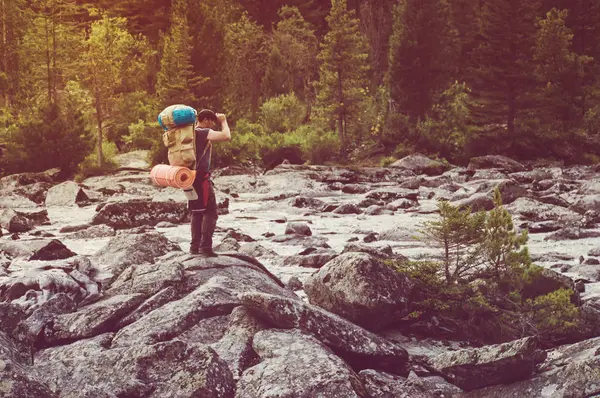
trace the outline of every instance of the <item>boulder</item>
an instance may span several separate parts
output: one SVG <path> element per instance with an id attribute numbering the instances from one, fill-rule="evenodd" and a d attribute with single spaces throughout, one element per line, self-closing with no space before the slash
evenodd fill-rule
<path id="1" fill-rule="evenodd" d="M 156 232 L 128 235 L 124 234 L 115 236 L 93 257 L 93 262 L 106 269 L 110 270 L 116 278 L 130 265 L 141 264 L 148 262 L 153 263 L 155 258 L 159 257 L 173 251 L 181 251 L 180 247 L 170 241 L 160 233 Z"/>
<path id="2" fill-rule="evenodd" d="M 232 238 L 236 240 L 238 242 L 255 242 L 256 240 L 250 236 L 239 231 L 233 229 L 229 229 L 225 235 L 224 238 Z"/>
<path id="3" fill-rule="evenodd" d="M 600 237 L 600 232 L 594 231 L 590 231 L 582 229 L 576 226 L 567 226 L 557 231 L 552 234 L 545 237 L 544 240 L 549 241 L 574 240 L 589 238 L 595 238 Z"/>
<path id="4" fill-rule="evenodd" d="M 525 379 L 531 377 L 535 371 L 536 365 L 544 361 L 547 353 L 539 349 L 537 340 L 531 336 L 522 339 L 502 344 L 486 346 L 480 348 L 464 349 L 450 352 L 446 352 L 430 358 L 429 365 L 441 374 L 451 383 L 467 391 L 473 390 L 497 384 L 506 384 Z"/>
<path id="5" fill-rule="evenodd" d="M 253 340 L 256 333 L 266 328 L 261 322 L 253 317 L 245 308 L 240 306 L 235 308 L 231 313 L 229 320 L 223 335 L 218 341 L 209 344 L 221 358 L 227 362 L 235 380 L 237 381 L 245 370 L 257 362 L 257 355 L 252 346 Z"/>
<path id="6" fill-rule="evenodd" d="M 77 311 L 56 316 L 51 324 L 46 327 L 44 331 L 44 341 L 49 345 L 54 345 L 61 342 L 77 340 L 96 336 L 109 332 L 113 332 L 117 322 L 126 314 L 139 305 L 143 301 L 144 296 L 140 294 L 129 294 L 125 295 L 116 295 L 77 309 Z"/>
<path id="7" fill-rule="evenodd" d="M 53 239 L 43 246 L 35 250 L 35 251 L 28 260 L 37 260 L 48 261 L 55 260 L 64 259 L 76 256 L 77 254 L 68 249 L 63 243 L 56 239 Z"/>
<path id="8" fill-rule="evenodd" d="M 415 241 L 416 231 L 408 229 L 404 227 L 400 226 L 396 226 L 396 227 L 383 231 L 379 234 L 378 239 L 380 241 L 394 241 L 398 242 L 409 241 Z"/>
<path id="9" fill-rule="evenodd" d="M 578 213 L 583 214 L 591 210 L 595 212 L 600 213 L 600 195 L 586 195 L 579 198 L 570 208 L 572 210 Z"/>
<path id="10" fill-rule="evenodd" d="M 359 398 L 367 398 L 367 393 L 359 378 L 350 367 L 330 350 L 313 337 L 296 330 L 292 331 L 264 330 L 257 333 L 254 337 L 252 345 L 254 350 L 260 358 L 261 362 L 245 371 L 239 381 L 237 386 L 236 397 L 243 398 L 249 397 L 258 398 L 274 397 L 285 398 L 336 397 Z"/>
<path id="11" fill-rule="evenodd" d="M 361 184 L 347 184 L 343 186 L 342 191 L 343 193 L 356 194 L 360 194 L 368 192 L 371 188 L 367 185 Z"/>
<path id="12" fill-rule="evenodd" d="M 294 222 L 292 223 L 288 223 L 285 230 L 285 234 L 308 236 L 312 236 L 312 232 L 309 226 L 305 223 Z"/>
<path id="13" fill-rule="evenodd" d="M 73 181 L 67 181 L 54 186 L 47 191 L 45 202 L 46 207 L 61 206 L 76 206 L 88 202 L 89 198 L 80 185 Z"/>
<path id="14" fill-rule="evenodd" d="M 364 214 L 369 215 L 393 215 L 393 211 L 392 210 L 382 206 L 372 205 L 374 206 L 369 206 L 366 210 L 365 208 Z"/>
<path id="15" fill-rule="evenodd" d="M 140 294 L 149 297 L 170 286 L 178 286 L 183 282 L 184 276 L 184 272 L 183 265 L 178 262 L 160 262 L 156 264 L 145 263 L 141 264 L 134 264 L 126 268 L 110 286 L 104 293 L 109 296 L 127 294 Z"/>
<path id="16" fill-rule="evenodd" d="M 469 166 L 468 164 L 467 170 L 473 170 L 495 168 L 504 170 L 510 173 L 522 172 L 526 171 L 525 166 L 518 162 L 514 160 L 504 156 L 496 155 L 487 155 L 485 156 L 475 157 L 470 159 Z"/>
<path id="17" fill-rule="evenodd" d="M 127 229 L 142 226 L 154 226 L 160 222 L 166 221 L 178 224 L 185 222 L 188 216 L 187 203 L 171 201 L 161 202 L 153 202 L 149 200 L 132 200 L 127 202 L 111 203 L 107 204 L 101 208 L 92 220 L 92 224 L 105 224 L 115 229 Z"/>
<path id="18" fill-rule="evenodd" d="M 429 158 L 421 154 L 414 154 L 405 157 L 391 164 L 390 167 L 407 169 L 412 171 L 416 174 L 439 175 L 450 169 L 449 165 Z"/>
<path id="19" fill-rule="evenodd" d="M 373 257 L 381 259 L 387 259 L 397 257 L 394 253 L 391 246 L 387 245 L 376 247 L 366 245 L 362 244 L 350 243 L 345 245 L 344 249 L 342 250 L 342 254 L 347 253 L 355 252 L 362 253 L 366 253 Z M 402 255 L 398 257 L 404 258 Z"/>
<path id="20" fill-rule="evenodd" d="M 335 214 L 361 214 L 362 212 L 359 207 L 355 204 L 351 203 L 344 203 L 333 210 L 334 215 Z"/>
<path id="21" fill-rule="evenodd" d="M 425 180 L 426 179 L 422 176 L 419 176 L 415 177 L 410 177 L 400 182 L 399 187 L 405 189 L 414 190 L 418 190 L 421 185 Z"/>
<path id="22" fill-rule="evenodd" d="M 540 201 L 529 198 L 519 198 L 508 205 L 504 206 L 513 216 L 517 216 L 524 220 L 537 222 L 546 221 L 571 220 L 578 220 L 582 217 L 575 212 L 562 207 L 540 202 Z"/>
<path id="23" fill-rule="evenodd" d="M 50 223 L 47 210 L 31 211 L 33 210 L 17 211 L 17 213 L 30 221 L 32 225 L 49 225 Z"/>
<path id="24" fill-rule="evenodd" d="M 230 398 L 234 396 L 234 384 L 232 375 L 225 362 L 210 348 L 197 345 L 189 345 L 181 341 L 167 342 L 149 346 L 141 346 L 108 349 L 112 335 L 100 335 L 92 340 L 83 340 L 70 345 L 46 349 L 37 353 L 35 359 L 35 373 L 63 398 L 98 397 L 137 397 L 172 398 L 187 397 Z"/>
<path id="25" fill-rule="evenodd" d="M 33 228 L 33 223 L 27 218 L 23 215 L 17 212 L 12 209 L 0 209 L 0 227 L 4 228 L 10 233 L 16 233 L 27 232 Z"/>
<path id="26" fill-rule="evenodd" d="M 588 252 L 588 256 L 600 257 L 600 246 L 589 250 Z"/>
<path id="27" fill-rule="evenodd" d="M 238 251 L 241 247 L 237 240 L 236 240 L 232 238 L 224 238 L 221 242 L 221 243 L 214 247 L 214 251 L 219 252 Z"/>
<path id="28" fill-rule="evenodd" d="M 107 225 L 102 224 L 98 225 L 88 226 L 84 229 L 76 231 L 68 236 L 69 239 L 94 239 L 108 237 L 112 237 L 116 235 L 116 231 L 111 227 Z"/>
<path id="29" fill-rule="evenodd" d="M 594 338 L 577 343 L 562 346 L 549 352 L 547 358 L 539 367 L 539 372 L 531 378 L 505 385 L 498 385 L 473 391 L 468 394 L 460 395 L 465 398 L 532 398 L 547 397 L 552 398 L 573 397 L 592 397 L 598 394 L 598 386 L 600 386 L 600 357 L 598 353 L 600 349 L 600 338 Z M 492 374 L 488 373 L 482 377 L 487 378 Z"/>
<path id="30" fill-rule="evenodd" d="M 308 268 L 321 268 L 325 264 L 337 256 L 337 252 L 329 249 L 317 249 L 316 251 L 306 254 L 302 255 L 298 255 L 288 256 L 283 259 L 283 266 L 296 266 Z"/>
<path id="31" fill-rule="evenodd" d="M 418 191 L 399 188 L 393 189 L 389 188 L 384 190 L 378 190 L 372 191 L 365 196 L 370 199 L 382 201 L 386 203 L 400 199 L 408 199 L 413 201 L 417 201 L 419 195 Z"/>
<path id="32" fill-rule="evenodd" d="M 414 284 L 407 277 L 399 273 L 378 259 L 365 253 L 346 253 L 335 258 L 326 264 L 305 282 L 304 288 L 310 303 L 337 314 L 359 325 L 371 330 L 379 330 L 397 321 L 407 314 L 409 310 L 409 299 Z"/>
<path id="33" fill-rule="evenodd" d="M 391 374 L 370 369 L 360 371 L 359 374 L 371 398 L 419 398 L 442 397 L 453 397 L 462 392 L 461 389 L 449 383 L 441 377 L 437 376 L 425 377 L 421 378 L 412 371 L 407 378 Z"/>
<path id="34" fill-rule="evenodd" d="M 15 189 L 14 192 L 16 194 L 27 198 L 33 202 L 39 205 L 44 204 L 45 202 L 48 190 L 52 187 L 52 184 L 47 182 L 37 182 L 32 184 L 26 185 Z"/>
<path id="35" fill-rule="evenodd" d="M 278 243 L 295 246 L 314 247 L 331 248 L 327 241 L 328 239 L 322 236 L 307 236 L 299 235 L 285 234 L 283 235 L 277 235 L 272 237 L 272 241 Z"/>
<path id="36" fill-rule="evenodd" d="M 321 200 L 314 198 L 307 197 L 301 196 L 297 196 L 289 201 L 289 205 L 293 207 L 304 208 L 311 208 L 315 210 L 322 210 L 326 203 Z"/>
<path id="37" fill-rule="evenodd" d="M 329 347 L 356 369 L 372 368 L 385 370 L 401 374 L 407 374 L 407 367 L 408 354 L 401 346 L 376 335 L 338 316 L 318 307 L 297 300 L 275 295 L 255 292 L 240 294 L 241 301 L 252 313 L 277 327 L 287 329 L 299 329 L 312 335 Z"/>
<path id="38" fill-rule="evenodd" d="M 5 333 L 0 331 L 0 393 L 3 398 L 58 398 L 58 395 L 51 391 L 49 387 L 43 383 L 40 379 L 33 375 L 29 365 L 30 360 L 25 356 L 21 349 L 11 337 Z"/>
<path id="39" fill-rule="evenodd" d="M 239 252 L 255 257 L 270 256 L 275 256 L 279 255 L 274 251 L 266 248 L 260 244 L 256 242 L 252 242 L 241 245 Z"/>
<path id="40" fill-rule="evenodd" d="M 539 275 L 536 276 L 531 283 L 526 284 L 521 291 L 521 296 L 525 299 L 534 298 L 534 297 L 547 294 L 561 288 L 570 289 L 575 293 L 571 296 L 571 301 L 578 306 L 581 302 L 580 296 L 576 289 L 574 281 L 569 277 L 548 268 L 542 268 Z"/>
<path id="41" fill-rule="evenodd" d="M 131 324 L 119 330 L 112 343 L 112 347 L 121 347 L 156 344 L 158 342 L 172 340 L 190 329 L 202 319 L 230 313 L 234 307 L 238 306 L 240 302 L 237 296 L 240 291 L 249 290 L 251 286 L 243 286 L 241 282 L 222 276 L 215 276 L 192 292 L 178 300 L 170 302 L 150 312 Z"/>

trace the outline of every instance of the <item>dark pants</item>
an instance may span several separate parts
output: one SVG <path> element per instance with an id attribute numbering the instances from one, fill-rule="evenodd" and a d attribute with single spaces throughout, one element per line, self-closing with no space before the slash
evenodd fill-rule
<path id="1" fill-rule="evenodd" d="M 211 182 L 209 185 L 209 195 L 206 210 L 202 212 L 194 211 L 191 212 L 191 231 L 192 239 L 190 249 L 192 250 L 205 249 L 212 249 L 212 237 L 217 223 L 218 215 L 216 199 L 214 189 Z"/>

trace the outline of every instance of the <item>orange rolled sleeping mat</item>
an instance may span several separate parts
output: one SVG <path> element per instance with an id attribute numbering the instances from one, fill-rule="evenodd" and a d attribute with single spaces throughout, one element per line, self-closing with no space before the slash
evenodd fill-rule
<path id="1" fill-rule="evenodd" d="M 150 177 L 154 183 L 161 186 L 185 189 L 191 187 L 195 179 L 196 172 L 185 167 L 165 165 L 155 165 L 150 172 Z"/>

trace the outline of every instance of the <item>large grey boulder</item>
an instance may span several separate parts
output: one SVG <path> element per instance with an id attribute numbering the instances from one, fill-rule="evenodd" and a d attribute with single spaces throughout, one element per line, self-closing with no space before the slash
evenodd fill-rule
<path id="1" fill-rule="evenodd" d="M 414 201 L 418 199 L 419 192 L 416 190 L 412 190 L 400 188 L 387 188 L 369 192 L 366 196 L 368 200 L 369 199 L 377 200 L 382 201 L 386 203 L 401 199 L 408 199 Z"/>
<path id="2" fill-rule="evenodd" d="M 513 202 L 504 206 L 513 216 L 517 216 L 523 220 L 538 222 L 547 221 L 568 221 L 581 219 L 582 216 L 571 210 L 567 209 L 560 206 L 544 203 L 534 199 L 521 197 L 517 199 Z"/>
<path id="3" fill-rule="evenodd" d="M 30 360 L 10 336 L 0 330 L 0 395 L 4 398 L 36 398 L 40 397 L 49 398 L 58 398 L 58 395 L 54 393 L 38 378 L 31 374 L 30 364 Z"/>
<path id="4" fill-rule="evenodd" d="M 589 211 L 594 211 L 600 214 L 600 195 L 595 194 L 593 195 L 586 195 L 579 198 L 570 208 L 572 210 L 581 214 L 584 214 Z"/>
<path id="5" fill-rule="evenodd" d="M 499 385 L 477 390 L 460 396 L 466 398 L 494 398 L 498 397 L 507 398 L 569 398 L 592 397 L 597 396 L 600 384 L 600 357 L 598 353 L 600 349 L 600 338 L 594 338 L 577 343 L 563 346 L 552 350 L 545 361 L 539 366 L 540 370 L 537 374 L 527 380 L 519 381 L 504 385 Z"/>
<path id="6" fill-rule="evenodd" d="M 154 259 L 173 251 L 181 251 L 181 248 L 176 244 L 170 241 L 163 235 L 157 232 L 151 232 L 140 234 L 124 234 L 118 235 L 111 239 L 93 258 L 93 262 L 105 269 L 109 269 L 116 278 L 129 266 L 136 264 L 142 264 L 147 262 L 154 263 Z"/>
<path id="7" fill-rule="evenodd" d="M 161 202 L 155 202 L 148 200 L 133 200 L 126 202 L 110 203 L 103 206 L 93 218 L 92 224 L 105 224 L 115 229 L 127 229 L 142 226 L 154 226 L 160 222 L 169 222 L 179 224 L 186 221 L 188 213 L 187 203 L 171 201 Z"/>
<path id="8" fill-rule="evenodd" d="M 391 164 L 390 167 L 407 169 L 412 171 L 416 174 L 439 175 L 450 169 L 450 166 L 439 161 L 433 160 L 421 154 L 414 154 L 405 157 Z"/>
<path id="9" fill-rule="evenodd" d="M 289 235 L 290 234 L 294 235 L 311 236 L 312 232 L 310 228 L 306 223 L 293 222 L 286 225 L 285 234 Z"/>
<path id="10" fill-rule="evenodd" d="M 530 336 L 522 339 L 502 344 L 486 346 L 481 348 L 465 349 L 440 354 L 430 359 L 429 364 L 453 384 L 467 391 L 497 384 L 509 383 L 528 378 L 534 373 L 536 365 L 544 361 L 547 353 L 539 349 L 537 340 Z"/>
<path id="11" fill-rule="evenodd" d="M 34 345 L 38 347 L 42 345 L 43 341 L 43 332 L 46 326 L 51 323 L 59 315 L 74 312 L 76 309 L 76 303 L 64 293 L 58 293 L 41 305 L 26 319 L 20 322 L 13 335 L 21 341 Z"/>
<path id="12" fill-rule="evenodd" d="M 54 186 L 47 191 L 45 202 L 46 207 L 61 206 L 75 206 L 87 202 L 89 198 L 80 185 L 73 181 L 67 181 Z"/>
<path id="13" fill-rule="evenodd" d="M 260 356 L 261 362 L 247 370 L 243 374 L 237 385 L 236 397 L 241 398 L 251 397 L 256 398 L 276 397 L 281 398 L 311 398 L 315 397 L 332 398 L 336 397 L 359 398 L 367 398 L 368 395 L 356 373 L 341 359 L 316 339 L 297 330 L 289 331 L 267 330 L 256 333 L 253 340 L 254 351 Z"/>
<path id="14" fill-rule="evenodd" d="M 106 296 L 111 296 L 123 294 L 140 294 L 149 297 L 170 286 L 180 286 L 184 279 L 184 270 L 183 265 L 177 262 L 170 262 L 166 263 L 160 262 L 153 264 L 148 263 L 140 264 L 135 264 L 128 267 L 120 274 L 118 278 L 111 283 L 109 288 L 104 292 Z"/>
<path id="15" fill-rule="evenodd" d="M 473 170 L 495 168 L 501 169 L 506 171 L 510 173 L 521 172 L 527 171 L 526 170 L 525 166 L 518 162 L 514 160 L 504 156 L 496 155 L 488 155 L 484 156 L 476 157 L 470 159 L 469 166 L 468 164 L 467 170 Z"/>
<path id="16" fill-rule="evenodd" d="M 251 315 L 246 308 L 241 306 L 235 308 L 231 313 L 224 335 L 217 341 L 209 344 L 225 362 L 227 362 L 235 380 L 238 380 L 244 371 L 256 363 L 257 357 L 252 345 L 256 333 L 267 328 L 264 324 Z"/>
<path id="17" fill-rule="evenodd" d="M 240 305 L 240 301 L 237 296 L 240 291 L 252 289 L 252 286 L 244 286 L 238 282 L 223 276 L 215 276 L 192 292 L 178 300 L 170 302 L 150 312 L 131 324 L 121 329 L 116 335 L 112 343 L 113 347 L 123 347 L 143 344 L 148 345 L 163 341 L 171 340 L 182 334 L 191 328 L 202 319 L 230 313 L 234 307 Z"/>
<path id="18" fill-rule="evenodd" d="M 240 296 L 243 304 L 259 317 L 281 328 L 290 329 L 299 329 L 312 335 L 326 345 L 356 368 L 373 368 L 387 370 L 397 373 L 408 373 L 406 368 L 408 357 L 407 352 L 399 345 L 376 335 L 338 316 L 318 307 L 296 300 L 274 295 L 262 293 L 245 293 Z"/>
<path id="19" fill-rule="evenodd" d="M 440 376 L 419 377 L 412 371 L 407 378 L 391 374 L 370 369 L 360 371 L 359 374 L 371 398 L 420 398 L 443 397 L 452 397 L 462 392 L 461 389 L 449 383 Z"/>
<path id="20" fill-rule="evenodd" d="M 106 237 L 111 237 L 116 235 L 116 231 L 110 226 L 101 224 L 102 225 L 97 225 L 89 226 L 84 229 L 78 230 L 68 235 L 68 239 L 94 239 Z"/>
<path id="21" fill-rule="evenodd" d="M 409 298 L 414 284 L 406 277 L 385 264 L 380 260 L 365 253 L 346 253 L 335 258 L 329 262 L 307 280 L 304 285 L 304 289 L 311 304 L 324 308 L 370 330 L 378 330 L 396 322 L 408 313 L 409 307 Z"/>
<path id="22" fill-rule="evenodd" d="M 44 204 L 48 190 L 52 187 L 52 184 L 45 182 L 37 182 L 32 184 L 31 184 L 17 188 L 14 191 L 15 194 L 20 195 L 27 198 L 37 204 Z"/>
<path id="23" fill-rule="evenodd" d="M 109 349 L 112 334 L 105 334 L 92 339 L 79 341 L 70 345 L 46 349 L 36 353 L 34 370 L 40 379 L 47 383 L 54 392 L 59 393 L 61 398 L 100 397 L 121 397 L 190 398 L 195 397 L 218 398 L 229 398 L 234 396 L 234 385 L 232 375 L 225 362 L 210 348 L 197 345 L 188 345 L 181 341 L 166 342 L 149 346 L 139 346 Z"/>
<path id="24" fill-rule="evenodd" d="M 297 255 L 287 256 L 283 258 L 283 266 L 296 266 L 308 268 L 320 268 L 338 255 L 334 250 L 328 249 L 324 249 L 320 248 L 313 251 L 307 249 L 308 253 L 301 253 Z"/>
<path id="25" fill-rule="evenodd" d="M 9 233 L 16 233 L 27 232 L 33 228 L 33 223 L 27 218 L 21 214 L 12 209 L 0 209 L 0 227 L 1 227 L 9 231 Z"/>

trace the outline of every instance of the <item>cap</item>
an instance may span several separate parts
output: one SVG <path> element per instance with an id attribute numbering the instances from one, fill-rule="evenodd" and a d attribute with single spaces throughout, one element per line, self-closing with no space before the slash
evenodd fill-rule
<path id="1" fill-rule="evenodd" d="M 202 109 L 198 114 L 197 116 L 197 120 L 201 121 L 202 120 L 208 119 L 212 121 L 217 122 L 218 120 L 216 114 L 211 110 L 207 109 Z"/>

